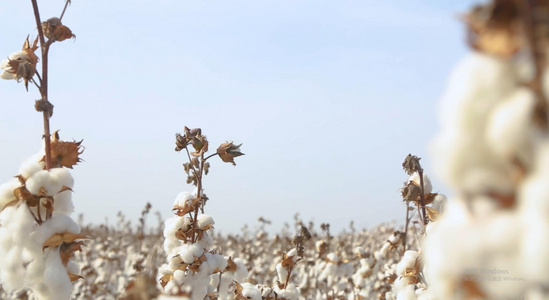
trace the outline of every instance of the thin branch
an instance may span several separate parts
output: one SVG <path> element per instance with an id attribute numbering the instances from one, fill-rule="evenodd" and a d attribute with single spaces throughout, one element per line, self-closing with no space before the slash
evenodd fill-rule
<path id="1" fill-rule="evenodd" d="M 59 19 L 61 20 L 59 21 L 61 21 L 69 4 L 70 4 L 71 0 L 66 0 L 66 2 L 62 12 Z"/>
<path id="2" fill-rule="evenodd" d="M 39 36 L 42 56 L 41 55 L 42 72 L 41 85 L 40 92 L 43 100 L 48 102 L 48 57 L 49 45 L 46 43 L 43 30 L 42 29 L 40 16 L 39 9 L 37 4 L 37 0 L 31 0 L 32 4 Z M 50 140 L 51 136 L 49 119 L 51 113 L 44 109 L 43 114 L 43 122 L 45 145 L 45 162 L 47 170 L 51 169 L 52 165 L 51 150 L 51 144 Z"/>
<path id="3" fill-rule="evenodd" d="M 421 169 L 419 170 L 418 171 L 418 176 L 419 174 L 421 193 L 420 194 L 421 211 L 423 215 L 423 220 L 422 218 L 423 224 L 423 225 L 427 225 L 427 218 L 425 206 L 425 198 L 423 174 L 423 170 Z"/>

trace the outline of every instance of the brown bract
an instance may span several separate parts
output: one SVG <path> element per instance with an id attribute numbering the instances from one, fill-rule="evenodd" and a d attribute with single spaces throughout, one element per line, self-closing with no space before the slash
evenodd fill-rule
<path id="1" fill-rule="evenodd" d="M 218 147 L 217 152 L 220 157 L 224 162 L 231 163 L 235 166 L 234 158 L 245 154 L 240 151 L 240 147 L 242 144 L 238 145 L 234 145 L 233 142 L 227 142 L 222 144 Z"/>
<path id="2" fill-rule="evenodd" d="M 64 243 L 69 244 L 77 240 L 85 239 L 89 239 L 90 238 L 82 234 L 77 234 L 71 233 L 65 232 L 67 233 L 58 233 L 54 234 L 47 239 L 43 244 L 43 249 L 47 248 L 48 247 L 55 247 L 59 246 Z M 81 250 L 79 246 L 77 250 Z"/>
<path id="3" fill-rule="evenodd" d="M 71 169 L 78 163 L 82 161 L 79 155 L 83 153 L 83 147 L 81 146 L 82 140 L 78 142 L 74 141 L 72 142 L 60 141 L 58 130 L 53 133 L 51 141 L 51 149 L 52 165 L 58 167 L 66 167 Z M 45 157 L 41 160 L 44 161 Z"/>
<path id="4" fill-rule="evenodd" d="M 42 28 L 44 35 L 48 38 L 59 42 L 67 39 L 76 37 L 69 28 L 62 24 L 60 19 L 56 17 L 53 17 L 42 23 Z"/>
<path id="5" fill-rule="evenodd" d="M 525 43 L 522 36 L 522 27 L 519 16 L 519 11 L 517 5 L 512 1 L 493 1 L 495 2 L 475 7 L 468 13 L 463 18 L 468 30 L 468 43 L 475 49 L 481 52 L 507 59 L 515 55 Z"/>

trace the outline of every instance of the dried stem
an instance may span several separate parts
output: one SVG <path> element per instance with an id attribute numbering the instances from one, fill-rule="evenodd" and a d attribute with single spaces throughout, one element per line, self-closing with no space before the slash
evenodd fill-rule
<path id="1" fill-rule="evenodd" d="M 293 265 L 288 271 L 288 272 L 285 283 L 284 282 L 284 287 L 282 288 L 286 289 L 289 283 L 292 270 L 293 270 Z"/>
<path id="2" fill-rule="evenodd" d="M 406 201 L 406 214 L 405 229 L 404 233 L 403 242 L 404 252 L 406 251 L 407 237 L 409 222 L 410 221 L 409 216 L 409 203 L 410 202 Z"/>
<path id="3" fill-rule="evenodd" d="M 420 216 L 423 215 L 422 221 L 423 223 L 423 225 L 427 225 L 427 218 L 425 206 L 425 194 L 424 189 L 423 170 L 421 169 L 417 171 L 419 176 L 421 192 L 420 195 L 421 213 Z"/>
<path id="4" fill-rule="evenodd" d="M 48 102 L 48 58 L 49 44 L 46 43 L 43 30 L 42 29 L 40 15 L 37 3 L 37 0 L 31 0 L 32 4 L 39 36 L 41 52 L 42 76 L 41 80 L 40 89 L 41 96 L 44 101 Z M 51 150 L 51 143 L 50 139 L 51 135 L 50 130 L 50 112 L 46 110 L 42 112 L 43 116 L 43 125 L 45 144 L 45 162 L 47 170 L 51 169 L 52 165 Z"/>
<path id="5" fill-rule="evenodd" d="M 59 19 L 62 20 L 63 17 L 67 8 L 71 1 L 72 0 L 66 0 L 66 2 L 62 12 Z"/>
<path id="6" fill-rule="evenodd" d="M 200 164 L 198 173 L 194 172 L 197 180 L 197 193 L 196 197 L 200 200 L 202 197 L 202 176 L 204 168 L 205 159 L 204 158 L 204 153 L 202 153 L 200 157 Z M 196 231 L 198 212 L 200 206 L 197 206 L 194 212 L 193 224 L 194 224 L 192 228 L 192 242 L 194 243 L 196 242 L 198 237 L 197 236 Z"/>

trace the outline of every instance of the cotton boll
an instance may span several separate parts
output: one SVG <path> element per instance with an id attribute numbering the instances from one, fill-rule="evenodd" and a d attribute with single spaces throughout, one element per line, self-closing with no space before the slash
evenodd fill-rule
<path id="1" fill-rule="evenodd" d="M 24 178 L 28 178 L 30 177 L 37 172 L 43 170 L 45 166 L 45 163 L 41 161 L 44 155 L 43 151 L 41 151 L 41 152 L 32 156 L 24 161 L 21 166 L 19 170 L 20 175 L 24 177 Z"/>
<path id="2" fill-rule="evenodd" d="M 60 184 L 60 185 L 65 186 L 72 189 L 74 185 L 74 180 L 69 170 L 65 168 L 54 168 L 50 169 L 50 175 L 52 179 Z"/>
<path id="3" fill-rule="evenodd" d="M 192 200 L 196 198 L 196 196 L 188 192 L 185 191 L 178 194 L 173 204 L 174 207 L 183 207 L 187 204 L 189 204 L 193 201 Z"/>
<path id="4" fill-rule="evenodd" d="M 439 193 L 433 200 L 432 207 L 432 208 L 436 210 L 440 213 L 444 213 L 445 207 L 448 201 L 447 197 L 444 195 Z"/>
<path id="5" fill-rule="evenodd" d="M 25 268 L 24 270 L 23 265 L 21 251 L 21 247 L 12 247 L 7 254 L 3 254 L 5 257 L 5 259 L 0 267 L 0 278 L 2 283 L 2 287 L 8 291 L 14 291 L 23 288 L 24 286 Z"/>
<path id="6" fill-rule="evenodd" d="M 246 280 L 248 276 L 248 271 L 245 265 L 244 260 L 240 258 L 237 258 L 233 260 L 236 265 L 237 265 L 237 269 L 235 272 L 234 277 L 236 281 L 242 282 Z"/>
<path id="7" fill-rule="evenodd" d="M 547 237 L 549 236 L 549 186 L 546 179 L 549 178 L 549 141 L 545 141 L 539 148 L 533 172 L 527 177 L 522 186 L 519 193 L 519 200 L 520 222 L 524 227 L 524 233 L 522 236 L 521 246 L 522 258 L 524 262 L 524 273 L 528 275 L 528 279 L 534 282 L 549 282 L 549 276 L 549 240 Z"/>
<path id="8" fill-rule="evenodd" d="M 43 281 L 41 285 L 45 286 L 46 290 L 39 290 L 38 295 L 40 299 L 70 299 L 72 286 L 66 270 L 61 261 L 59 250 L 56 249 L 47 254 Z"/>
<path id="9" fill-rule="evenodd" d="M 534 129 L 532 118 L 533 111 L 536 104 L 536 97 L 533 91 L 529 88 L 523 87 L 516 90 L 493 110 L 489 118 L 486 134 L 487 139 L 493 152 L 499 155 L 504 159 L 511 159 L 515 157 L 519 158 L 521 162 L 530 165 L 532 154 L 531 152 L 533 143 L 536 136 Z"/>
<path id="10" fill-rule="evenodd" d="M 428 176 L 424 173 L 423 175 L 424 193 L 424 194 L 428 194 L 432 192 L 432 185 L 430 180 Z M 421 187 L 421 184 L 418 172 L 415 172 L 409 177 L 408 182 L 413 182 L 416 186 Z"/>
<path id="11" fill-rule="evenodd" d="M 207 226 L 211 226 L 215 224 L 215 223 L 212 217 L 208 215 L 204 214 L 203 214 L 199 216 L 197 220 L 198 227 L 199 229 L 203 229 Z"/>
<path id="12" fill-rule="evenodd" d="M 408 285 L 405 289 L 400 291 L 397 295 L 396 300 L 416 300 L 417 298 L 415 294 L 415 291 L 412 285 Z"/>
<path id="13" fill-rule="evenodd" d="M 37 172 L 26 180 L 26 186 L 29 192 L 35 195 L 39 195 L 44 191 L 47 196 L 52 196 L 58 193 L 61 189 L 63 185 L 59 182 L 54 179 L 49 171 L 43 170 Z"/>
<path id="14" fill-rule="evenodd" d="M 494 108 L 513 92 L 518 85 L 510 63 L 484 54 L 473 52 L 466 57 L 456 68 L 450 78 L 449 85 L 442 99 L 441 116 L 442 129 L 437 135 L 432 144 L 433 161 L 437 173 L 452 187 L 462 192 L 481 193 L 490 190 L 510 193 L 511 179 L 506 171 L 506 161 L 496 155 L 487 140 L 485 134 L 488 120 Z"/>
<path id="15" fill-rule="evenodd" d="M 249 283 L 244 283 L 241 285 L 243 289 L 241 293 L 246 299 L 255 300 L 260 300 L 262 299 L 260 290 L 256 287 L 253 285 Z"/>
<path id="16" fill-rule="evenodd" d="M 409 250 L 404 253 L 404 255 L 401 260 L 397 265 L 397 267 L 396 274 L 400 276 L 405 276 L 407 272 L 406 273 L 407 269 L 414 269 L 418 256 L 418 251 Z"/>
<path id="17" fill-rule="evenodd" d="M 281 263 L 279 263 L 276 265 L 276 269 L 278 277 L 279 282 L 284 283 L 285 283 L 288 275 L 288 271 L 287 269 L 283 267 Z"/>
<path id="18" fill-rule="evenodd" d="M 15 199 L 14 190 L 20 186 L 21 186 L 21 183 L 16 179 L 14 178 L 9 181 L 0 185 L 0 208 L 6 207 L 4 206 Z"/>
<path id="19" fill-rule="evenodd" d="M 54 212 L 54 213 L 61 214 L 69 215 L 73 213 L 74 211 L 74 205 L 72 201 L 72 192 L 68 190 L 57 194 L 53 196 L 54 200 L 54 206 L 53 204 Z"/>
<path id="20" fill-rule="evenodd" d="M 64 215 L 56 215 L 51 218 L 43 223 L 32 235 L 32 239 L 41 245 L 49 238 L 54 234 L 59 233 L 69 233 L 76 234 L 80 233 L 80 228 L 78 224 L 68 216 Z"/>
<path id="21" fill-rule="evenodd" d="M 278 295 L 279 298 L 284 298 L 287 300 L 298 300 L 299 298 L 299 293 L 296 287 L 291 283 L 290 282 L 286 288 L 287 289 L 279 289 L 278 286 L 275 286 L 275 291 Z"/>

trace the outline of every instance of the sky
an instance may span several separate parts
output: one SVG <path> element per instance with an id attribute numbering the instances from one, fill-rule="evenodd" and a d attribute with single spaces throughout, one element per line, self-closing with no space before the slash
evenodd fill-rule
<path id="1" fill-rule="evenodd" d="M 77 38 L 54 44 L 50 50 L 49 97 L 55 108 L 50 126 L 65 140 L 84 140 L 83 163 L 73 168 L 75 216 L 83 214 L 86 223 L 115 225 L 119 210 L 134 222 L 147 202 L 165 218 L 169 217 L 174 199 L 180 191 L 192 191 L 182 166 L 187 156 L 174 151 L 175 134 L 185 127 L 200 127 L 209 140 L 211 152 L 226 140 L 244 144 L 240 148 L 246 155 L 236 159 L 236 167 L 213 158 L 209 175 L 204 180 L 205 192 L 210 199 L 205 211 L 215 219 L 217 232 L 236 233 L 246 224 L 253 228 L 260 216 L 272 221 L 271 229 L 276 232 L 298 212 L 304 221 L 330 223 L 333 233 L 345 229 L 352 220 L 357 228 L 368 228 L 383 222 L 403 222 L 405 210 L 398 190 L 408 178 L 400 166 L 408 152 L 420 156 L 425 170 L 430 173 L 429 142 L 437 130 L 437 104 L 452 66 L 468 51 L 464 39 L 464 28 L 457 17 L 477 1 L 273 0 L 132 0 L 73 0 L 62 21 L 71 29 Z M 23 84 L 4 80 L 0 82 L 0 141 L 0 182 L 5 182 L 18 173 L 20 162 L 40 150 L 43 118 L 34 109 L 34 101 L 40 97 L 37 89 L 32 87 L 26 92 Z M 0 0 L 0 58 L 20 49 L 26 36 L 37 34 L 30 1 Z M 60 15 L 64 1 L 39 1 L 42 19 Z M 435 192 L 449 193 L 441 182 L 432 177 Z M 156 218 L 149 216 L 150 225 L 156 225 Z"/>

